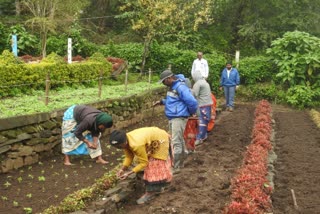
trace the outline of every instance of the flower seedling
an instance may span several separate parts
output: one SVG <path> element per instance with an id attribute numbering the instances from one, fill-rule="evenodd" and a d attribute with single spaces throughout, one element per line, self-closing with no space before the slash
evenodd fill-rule
<path id="1" fill-rule="evenodd" d="M 23 179 L 21 178 L 23 177 L 18 177 L 17 179 L 19 183 L 21 183 Z"/>
<path id="2" fill-rule="evenodd" d="M 32 208 L 28 207 L 26 207 L 22 209 L 24 210 L 26 214 L 32 214 Z"/>
<path id="3" fill-rule="evenodd" d="M 44 176 L 39 176 L 38 179 L 40 181 L 45 181 L 46 180 Z"/>
<path id="4" fill-rule="evenodd" d="M 13 201 L 13 205 L 14 207 L 18 207 L 19 205 L 19 203 L 17 201 Z"/>
<path id="5" fill-rule="evenodd" d="M 4 185 L 6 188 L 10 187 L 11 185 L 12 184 L 7 181 Z"/>

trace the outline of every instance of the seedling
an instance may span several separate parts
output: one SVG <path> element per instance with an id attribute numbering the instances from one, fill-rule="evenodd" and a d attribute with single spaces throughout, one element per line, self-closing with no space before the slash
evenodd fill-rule
<path id="1" fill-rule="evenodd" d="M 45 172 L 45 170 L 41 170 L 41 174 L 44 174 Z"/>
<path id="2" fill-rule="evenodd" d="M 35 177 L 31 174 L 28 174 L 28 177 L 32 179 Z"/>
<path id="3" fill-rule="evenodd" d="M 17 179 L 19 183 L 21 183 L 23 179 L 21 178 L 23 177 L 18 177 Z"/>
<path id="4" fill-rule="evenodd" d="M 1 198 L 3 201 L 7 201 L 9 199 L 5 196 L 1 196 Z"/>
<path id="5" fill-rule="evenodd" d="M 7 181 L 4 185 L 6 188 L 10 187 L 11 185 L 12 184 Z"/>
<path id="6" fill-rule="evenodd" d="M 40 181 L 45 181 L 46 180 L 44 176 L 39 176 L 38 179 Z"/>
<path id="7" fill-rule="evenodd" d="M 19 203 L 17 201 L 13 201 L 13 205 L 14 207 L 18 207 L 19 205 Z"/>
<path id="8" fill-rule="evenodd" d="M 32 214 L 32 208 L 28 207 L 22 209 L 24 210 L 26 214 Z"/>
<path id="9" fill-rule="evenodd" d="M 28 170 L 32 170 L 32 166 L 30 166 L 29 165 Z"/>
<path id="10" fill-rule="evenodd" d="M 28 198 L 32 198 L 32 194 L 30 193 L 25 196 Z"/>
<path id="11" fill-rule="evenodd" d="M 40 160 L 38 163 L 39 165 L 43 165 L 43 164 Z"/>
<path id="12" fill-rule="evenodd" d="M 65 178 L 67 179 L 68 178 L 68 174 L 65 174 Z"/>

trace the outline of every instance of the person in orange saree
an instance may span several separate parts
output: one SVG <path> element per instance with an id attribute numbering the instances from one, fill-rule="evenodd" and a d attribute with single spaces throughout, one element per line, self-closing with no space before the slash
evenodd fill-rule
<path id="1" fill-rule="evenodd" d="M 125 158 L 122 166 L 117 175 L 121 180 L 125 179 L 131 174 L 144 171 L 143 179 L 145 183 L 146 190 L 143 196 L 137 200 L 137 204 L 143 204 L 150 200 L 163 191 L 166 186 L 172 181 L 171 160 L 169 156 L 169 134 L 165 131 L 156 127 L 145 127 L 143 128 L 136 129 L 127 133 L 125 131 L 115 130 L 111 133 L 109 142 L 113 146 L 120 149 L 123 149 L 125 154 Z M 137 165 L 131 169 L 129 169 L 133 161 L 134 157 L 138 159 L 138 165 Z"/>

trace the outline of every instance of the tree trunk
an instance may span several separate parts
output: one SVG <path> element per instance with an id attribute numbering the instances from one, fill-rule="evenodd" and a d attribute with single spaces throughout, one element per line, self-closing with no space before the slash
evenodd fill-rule
<path id="1" fill-rule="evenodd" d="M 20 16 L 21 10 L 20 0 L 15 0 L 16 15 L 16 16 Z"/>
<path id="2" fill-rule="evenodd" d="M 142 59 L 142 63 L 140 71 L 140 74 L 142 77 L 144 69 L 146 61 L 146 59 L 149 53 L 150 44 L 152 39 L 150 36 L 147 36 L 144 42 L 144 47 Z"/>

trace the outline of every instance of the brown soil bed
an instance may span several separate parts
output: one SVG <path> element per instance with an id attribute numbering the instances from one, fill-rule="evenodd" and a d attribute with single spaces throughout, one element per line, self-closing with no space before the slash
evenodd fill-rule
<path id="1" fill-rule="evenodd" d="M 175 175 L 172 183 L 168 190 L 146 205 L 136 205 L 135 201 L 143 194 L 143 188 L 139 188 L 119 209 L 118 213 L 221 213 L 226 205 L 230 202 L 230 180 L 235 174 L 237 169 L 241 164 L 244 152 L 251 139 L 251 132 L 253 124 L 255 104 L 240 104 L 232 113 L 222 112 L 219 116 L 215 127 L 204 144 L 197 148 L 195 153 L 188 156 L 185 166 L 179 174 Z M 275 167 L 276 172 L 275 181 L 275 191 L 272 198 L 275 213 L 320 213 L 319 197 L 320 193 L 320 187 L 317 183 L 320 173 L 320 160 L 319 156 L 320 144 L 320 131 L 310 119 L 307 113 L 303 111 L 299 111 L 273 106 L 273 117 L 276 121 L 275 150 L 278 157 Z M 111 163 L 104 166 L 97 164 L 92 160 L 85 156 L 73 158 L 74 166 L 67 167 L 62 164 L 62 155 L 60 154 L 42 161 L 41 163 L 4 174 L 0 174 L 0 213 L 24 213 L 23 208 L 32 208 L 33 213 L 38 213 L 51 205 L 58 205 L 61 200 L 70 193 L 93 184 L 95 180 L 111 169 L 121 161 L 122 152 L 103 146 L 104 156 Z M 152 120 L 142 121 L 134 126 L 128 128 L 128 130 L 146 126 L 157 126 L 167 130 L 167 119 L 161 115 Z M 299 210 L 294 209 L 291 193 L 291 188 L 295 191 Z M 45 181 L 40 180 L 44 177 Z"/>

